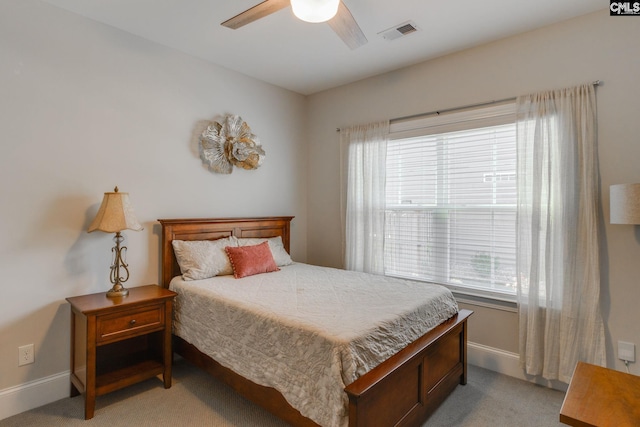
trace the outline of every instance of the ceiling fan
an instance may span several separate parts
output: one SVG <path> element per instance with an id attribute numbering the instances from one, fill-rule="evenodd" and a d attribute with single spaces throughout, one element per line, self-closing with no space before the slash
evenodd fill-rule
<path id="1" fill-rule="evenodd" d="M 351 49 L 355 49 L 367 43 L 367 39 L 353 17 L 350 11 L 342 1 L 338 0 L 265 0 L 249 9 L 221 23 L 221 25 L 232 29 L 237 29 L 252 22 L 267 16 L 291 5 L 296 16 L 303 20 L 310 22 L 327 22 L 333 30 L 344 42 Z M 333 10 L 328 17 L 319 17 L 315 16 L 307 17 L 303 15 L 306 7 L 311 8 L 311 12 L 315 12 L 314 6 L 322 6 L 323 3 L 332 3 Z M 337 5 L 337 13 L 335 10 Z"/>

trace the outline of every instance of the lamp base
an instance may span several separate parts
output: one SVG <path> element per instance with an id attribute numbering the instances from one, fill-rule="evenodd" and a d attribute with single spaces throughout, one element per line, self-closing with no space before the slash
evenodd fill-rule
<path id="1" fill-rule="evenodd" d="M 126 253 L 126 246 L 121 247 L 120 245 L 124 240 L 124 238 L 118 230 L 114 237 L 114 242 L 117 244 L 112 249 L 114 256 L 113 263 L 111 267 L 110 280 L 113 286 L 107 293 L 107 297 L 112 298 L 124 297 L 128 295 L 129 291 L 122 285 L 122 282 L 126 282 L 129 277 L 129 273 L 128 266 L 124 260 L 123 254 Z M 121 266 L 124 271 L 124 275 L 121 276 L 120 271 Z"/>
<path id="2" fill-rule="evenodd" d="M 119 283 L 115 285 L 107 292 L 106 296 L 109 298 L 124 297 L 128 295 L 129 294 L 129 290 L 125 288 L 120 284 Z"/>

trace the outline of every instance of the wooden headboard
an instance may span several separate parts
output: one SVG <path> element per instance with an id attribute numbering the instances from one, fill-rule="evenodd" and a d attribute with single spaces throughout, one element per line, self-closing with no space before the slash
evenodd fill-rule
<path id="1" fill-rule="evenodd" d="M 234 235 L 238 238 L 263 238 L 281 236 L 285 248 L 290 254 L 290 223 L 293 217 L 233 218 L 170 219 L 158 219 L 162 226 L 162 236 L 161 249 L 162 253 L 161 264 L 161 283 L 164 288 L 168 287 L 172 278 L 181 274 L 173 249 L 172 240 L 214 240 Z"/>

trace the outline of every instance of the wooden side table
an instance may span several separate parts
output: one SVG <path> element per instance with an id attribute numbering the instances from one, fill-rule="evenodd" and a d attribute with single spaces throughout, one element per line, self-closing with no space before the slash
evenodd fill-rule
<path id="1" fill-rule="evenodd" d="M 560 422 L 572 426 L 586 427 L 587 426 L 610 427 L 640 426 L 640 377 L 633 375 L 581 362 L 578 362 L 565 397 L 560 413 Z"/>
<path id="2" fill-rule="evenodd" d="M 176 293 L 155 285 L 148 285 L 139 287 L 129 288 L 129 295 L 124 297 L 108 298 L 106 292 L 67 298 L 71 306 L 71 396 L 85 393 L 85 419 L 93 418 L 96 397 L 127 386 L 162 374 L 165 388 L 171 387 L 171 374 L 172 352 L 171 348 L 172 318 L 172 303 Z"/>

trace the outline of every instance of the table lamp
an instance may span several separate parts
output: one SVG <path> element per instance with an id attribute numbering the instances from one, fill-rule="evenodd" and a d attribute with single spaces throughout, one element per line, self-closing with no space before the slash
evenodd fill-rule
<path id="1" fill-rule="evenodd" d="M 615 224 L 640 224 L 640 184 L 618 184 L 610 186 L 610 223 Z"/>
<path id="2" fill-rule="evenodd" d="M 129 202 L 128 193 L 119 192 L 118 187 L 115 187 L 114 192 L 105 192 L 101 205 L 95 217 L 88 230 L 89 233 L 97 230 L 109 233 L 116 233 L 113 240 L 117 244 L 112 248 L 113 258 L 113 263 L 110 268 L 110 280 L 113 286 L 107 293 L 107 297 L 125 297 L 130 292 L 121 284 L 128 280 L 129 276 L 128 264 L 126 262 L 125 258 L 127 247 L 120 244 L 125 240 L 120 231 L 127 229 L 138 231 L 143 229 L 137 219 Z M 121 275 L 121 268 L 123 271 Z"/>

